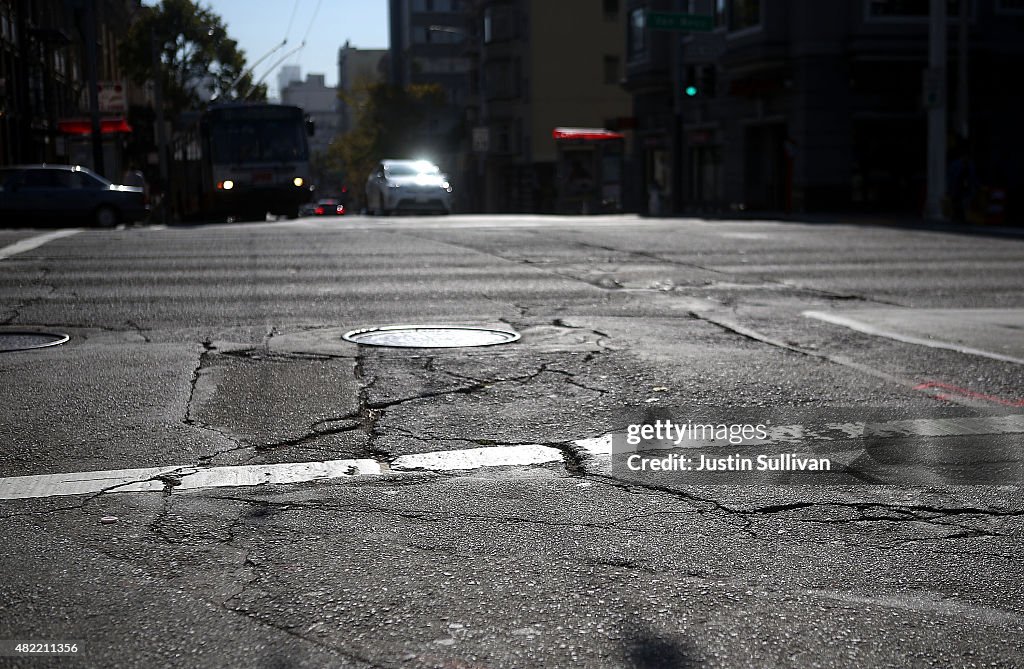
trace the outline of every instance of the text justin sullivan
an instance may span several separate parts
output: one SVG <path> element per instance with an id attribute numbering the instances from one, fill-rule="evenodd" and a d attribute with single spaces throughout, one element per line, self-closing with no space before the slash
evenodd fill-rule
<path id="1" fill-rule="evenodd" d="M 632 471 L 681 471 L 704 472 L 729 471 L 831 471 L 832 465 L 830 458 L 805 457 L 795 453 L 787 453 L 772 455 L 745 456 L 738 454 L 721 457 L 709 457 L 702 454 L 689 455 L 671 454 L 658 458 L 645 458 L 638 454 L 632 454 L 627 458 L 626 465 Z"/>

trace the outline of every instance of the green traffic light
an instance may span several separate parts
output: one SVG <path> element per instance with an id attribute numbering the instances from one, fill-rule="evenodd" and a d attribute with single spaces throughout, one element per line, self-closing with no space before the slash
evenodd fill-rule
<path id="1" fill-rule="evenodd" d="M 685 90 L 686 95 L 690 97 L 696 96 L 699 90 L 694 86 L 687 86 Z"/>

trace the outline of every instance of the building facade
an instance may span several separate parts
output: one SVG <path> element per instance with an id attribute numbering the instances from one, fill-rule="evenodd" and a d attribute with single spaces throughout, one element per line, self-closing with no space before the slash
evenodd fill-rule
<path id="1" fill-rule="evenodd" d="M 89 37 L 95 33 L 95 57 L 99 92 L 98 103 L 101 121 L 103 164 L 101 172 L 117 180 L 123 167 L 126 143 L 131 129 L 125 118 L 133 93 L 121 70 L 118 55 L 118 36 L 125 33 L 141 3 L 132 0 L 0 0 L 0 164 L 40 162 L 78 163 L 95 167 L 92 153 L 89 84 Z"/>
<path id="2" fill-rule="evenodd" d="M 301 66 L 297 64 L 285 64 L 280 67 L 276 75 L 277 93 L 279 97 L 284 89 L 293 83 L 302 81 L 302 75 Z"/>
<path id="3" fill-rule="evenodd" d="M 338 195 L 343 185 L 339 177 L 328 166 L 326 158 L 330 145 L 340 133 L 340 118 L 338 108 L 338 88 L 326 86 L 324 74 L 307 74 L 304 81 L 293 81 L 281 90 L 281 103 L 301 107 L 316 126 L 313 135 L 309 137 L 310 160 L 317 188 L 323 195 Z"/>
<path id="4" fill-rule="evenodd" d="M 450 176 L 455 188 L 455 209 L 465 211 L 469 205 L 468 171 L 470 164 L 467 159 L 466 116 L 470 100 L 470 75 L 471 65 L 466 46 L 471 30 L 468 9 L 473 4 L 468 0 L 390 0 L 390 44 L 388 56 L 388 83 L 398 86 L 419 85 L 437 85 L 445 96 L 442 103 L 433 107 L 422 125 L 420 133 L 404 156 L 385 156 L 397 158 L 429 158 Z"/>
<path id="5" fill-rule="evenodd" d="M 386 80 L 387 74 L 385 70 L 387 49 L 361 49 L 353 46 L 347 41 L 338 51 L 338 98 L 339 132 L 344 135 L 355 127 L 360 94 L 360 90 L 371 84 L 378 83 Z"/>
<path id="6" fill-rule="evenodd" d="M 851 0 L 837 4 L 804 0 L 697 0 L 666 2 L 630 0 L 626 89 L 633 94 L 638 136 L 635 158 L 643 166 L 644 192 L 661 185 L 673 211 L 727 211 L 862 212 L 919 215 L 923 206 L 926 176 L 926 110 L 924 73 L 928 65 L 928 2 L 920 0 Z M 1020 92 L 1004 85 L 1024 54 L 1024 8 L 1013 2 L 964 0 L 967 49 L 961 54 L 957 44 L 961 20 L 959 0 L 949 2 L 947 76 L 950 157 L 968 153 L 977 166 L 979 185 L 1007 190 L 1009 204 L 1020 203 L 1021 159 L 1005 147 L 1022 145 Z M 713 17 L 711 31 L 683 33 L 655 30 L 644 22 L 648 11 L 681 11 Z M 960 57 L 966 56 L 966 88 L 957 75 Z M 960 102 L 966 103 L 961 129 L 955 121 Z"/>
<path id="7" fill-rule="evenodd" d="M 488 212 L 556 212 L 560 176 L 557 169 L 558 149 L 552 135 L 556 127 L 605 128 L 630 115 L 630 97 L 621 87 L 624 59 L 625 9 L 618 0 L 567 0 L 554 3 L 537 0 L 480 0 L 471 7 L 473 43 L 471 53 L 476 66 L 470 81 L 476 81 L 471 145 L 476 157 L 475 173 L 476 209 Z"/>

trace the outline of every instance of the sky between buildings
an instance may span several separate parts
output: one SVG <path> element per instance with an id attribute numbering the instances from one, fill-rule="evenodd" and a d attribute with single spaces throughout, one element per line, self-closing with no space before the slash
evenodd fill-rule
<path id="1" fill-rule="evenodd" d="M 278 97 L 276 73 L 281 64 L 299 64 L 304 78 L 309 72 L 326 74 L 326 85 L 337 85 L 337 51 L 348 39 L 354 47 L 369 49 L 388 48 L 388 0 L 200 0 L 200 4 L 209 7 L 224 20 L 229 34 L 245 52 L 247 62 L 250 67 L 287 37 L 288 43 L 268 57 L 255 68 L 255 76 L 267 84 L 269 97 Z M 281 60 L 288 52 L 299 47 L 305 35 L 305 48 Z"/>

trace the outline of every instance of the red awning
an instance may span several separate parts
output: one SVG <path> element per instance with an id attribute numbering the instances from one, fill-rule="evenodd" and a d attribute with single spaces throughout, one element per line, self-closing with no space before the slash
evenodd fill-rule
<path id="1" fill-rule="evenodd" d="M 58 121 L 58 131 L 65 134 L 76 135 L 90 135 L 92 131 L 92 124 L 90 119 L 86 118 L 72 118 Z M 101 129 L 101 134 L 126 133 L 131 133 L 132 129 L 124 117 L 109 117 L 101 119 L 100 123 Z"/>
<path id="2" fill-rule="evenodd" d="M 623 139 L 624 135 L 620 133 L 598 128 L 579 128 L 564 127 L 560 128 L 554 128 L 552 133 L 555 140 L 578 140 L 595 141 L 617 139 Z"/>

